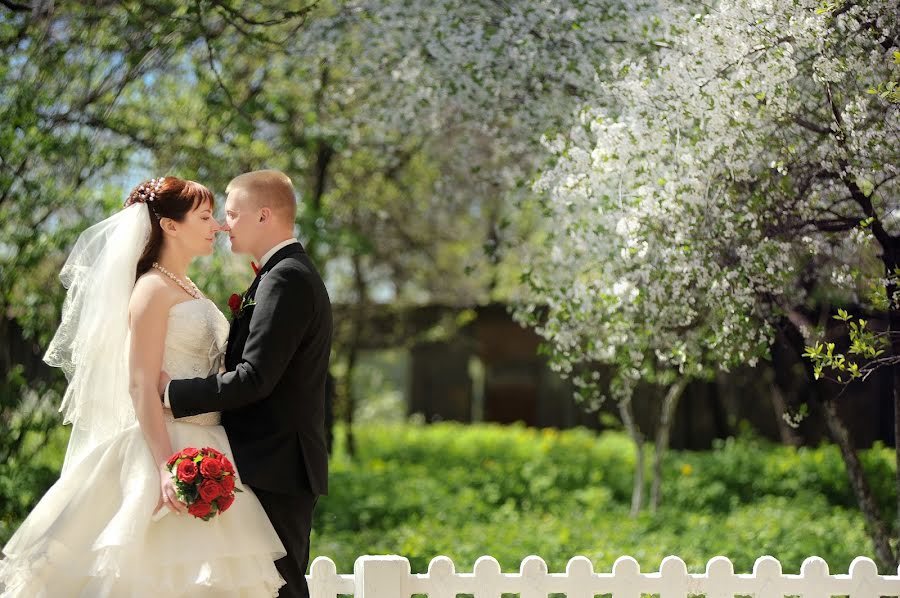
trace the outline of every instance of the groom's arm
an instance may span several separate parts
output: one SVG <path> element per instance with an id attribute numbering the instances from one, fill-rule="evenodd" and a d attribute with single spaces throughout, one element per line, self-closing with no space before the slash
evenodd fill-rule
<path id="1" fill-rule="evenodd" d="M 282 261 L 266 274 L 257 287 L 254 310 L 249 325 L 249 333 L 240 361 L 235 370 L 202 378 L 171 380 L 167 392 L 173 415 L 177 418 L 213 411 L 230 410 L 251 404 L 270 395 L 297 349 L 314 316 L 315 300 L 311 285 L 298 262 Z"/>

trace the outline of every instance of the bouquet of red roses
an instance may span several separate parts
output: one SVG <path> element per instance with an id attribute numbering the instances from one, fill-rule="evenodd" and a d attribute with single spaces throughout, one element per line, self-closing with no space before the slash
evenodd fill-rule
<path id="1" fill-rule="evenodd" d="M 173 476 L 178 498 L 188 506 L 188 512 L 195 517 L 207 521 L 217 514 L 225 512 L 233 503 L 236 492 L 242 492 L 235 485 L 235 469 L 225 455 L 215 449 L 207 447 L 200 449 L 188 447 L 170 456 L 166 465 Z"/>

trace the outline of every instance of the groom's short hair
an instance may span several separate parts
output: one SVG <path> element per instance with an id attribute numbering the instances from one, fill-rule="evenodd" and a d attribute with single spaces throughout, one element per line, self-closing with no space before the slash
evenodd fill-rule
<path id="1" fill-rule="evenodd" d="M 297 203 L 292 182 L 288 176 L 278 170 L 259 170 L 249 172 L 239 175 L 230 181 L 226 189 L 227 194 L 237 191 L 241 191 L 260 208 L 269 207 L 276 216 L 284 222 L 293 224 L 297 211 Z"/>

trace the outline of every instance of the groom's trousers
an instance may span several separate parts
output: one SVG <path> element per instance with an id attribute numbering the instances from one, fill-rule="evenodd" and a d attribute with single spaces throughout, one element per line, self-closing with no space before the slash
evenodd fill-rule
<path id="1" fill-rule="evenodd" d="M 318 496 L 309 492 L 305 492 L 298 496 L 276 493 L 252 487 L 288 554 L 275 562 L 276 568 L 287 583 L 281 589 L 278 598 L 309 598 L 309 591 L 305 575 L 308 566 L 313 512 Z"/>

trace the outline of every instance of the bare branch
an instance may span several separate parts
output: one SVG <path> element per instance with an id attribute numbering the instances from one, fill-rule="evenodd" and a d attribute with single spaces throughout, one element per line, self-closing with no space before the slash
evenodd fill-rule
<path id="1" fill-rule="evenodd" d="M 820 231 L 827 232 L 844 232 L 858 228 L 861 218 L 838 217 L 829 219 L 818 219 L 807 221 L 802 225 L 811 225 Z"/>
<path id="2" fill-rule="evenodd" d="M 25 4 L 16 3 L 10 0 L 0 0 L 0 4 L 4 6 L 13 11 L 22 12 L 26 12 L 31 11 L 31 7 Z"/>
<path id="3" fill-rule="evenodd" d="M 798 115 L 794 116 L 794 122 L 802 127 L 819 134 L 826 135 L 832 134 L 831 130 L 827 128 L 809 121 Z"/>
<path id="4" fill-rule="evenodd" d="M 317 0 L 299 10 L 287 10 L 283 11 L 281 17 L 269 19 L 264 21 L 259 20 L 248 17 L 240 11 L 236 10 L 226 2 L 219 0 L 214 0 L 212 4 L 220 8 L 225 12 L 234 18 L 250 26 L 259 26 L 266 27 L 285 23 L 296 18 L 304 19 L 308 14 L 316 5 Z"/>

